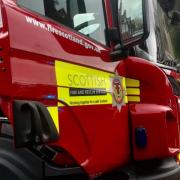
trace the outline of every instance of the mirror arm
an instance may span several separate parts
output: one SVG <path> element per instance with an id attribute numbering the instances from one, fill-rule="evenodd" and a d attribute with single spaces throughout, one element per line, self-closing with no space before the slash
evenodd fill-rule
<path id="1" fill-rule="evenodd" d="M 114 47 L 113 51 L 110 53 L 110 55 L 114 62 L 115 61 L 123 59 L 126 59 L 129 55 L 129 50 L 128 49 L 124 49 L 119 43 Z"/>

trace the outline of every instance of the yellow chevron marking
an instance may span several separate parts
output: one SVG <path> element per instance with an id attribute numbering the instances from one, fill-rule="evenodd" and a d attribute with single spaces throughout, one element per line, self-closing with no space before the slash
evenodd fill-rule
<path id="1" fill-rule="evenodd" d="M 140 89 L 138 88 L 129 88 L 125 89 L 127 90 L 127 95 L 140 95 Z"/>
<path id="2" fill-rule="evenodd" d="M 59 127 L 59 120 L 58 116 L 59 118 L 58 111 L 58 107 L 47 107 L 48 110 L 51 116 L 58 131 L 58 134 L 60 132 Z"/>
<path id="3" fill-rule="evenodd" d="M 138 96 L 128 96 L 128 102 L 140 102 L 140 97 Z"/>
<path id="4" fill-rule="evenodd" d="M 129 87 L 140 87 L 140 81 L 139 80 L 129 79 L 131 78 L 126 78 L 126 86 Z"/>

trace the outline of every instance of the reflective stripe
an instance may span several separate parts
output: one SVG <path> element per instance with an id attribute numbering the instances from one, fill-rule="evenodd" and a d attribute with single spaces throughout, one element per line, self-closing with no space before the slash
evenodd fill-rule
<path id="1" fill-rule="evenodd" d="M 138 96 L 128 96 L 128 102 L 140 102 L 140 97 Z"/>
<path id="2" fill-rule="evenodd" d="M 138 88 L 127 88 L 127 95 L 140 95 L 140 89 Z"/>
<path id="3" fill-rule="evenodd" d="M 58 111 L 58 107 L 47 107 L 48 110 L 52 118 L 59 134 L 60 131 L 59 128 L 59 118 Z"/>
<path id="4" fill-rule="evenodd" d="M 126 78 L 126 86 L 129 87 L 140 87 L 140 81 L 139 80 L 129 79 L 131 78 Z"/>
<path id="5" fill-rule="evenodd" d="M 129 79 L 131 78 L 126 78 L 126 85 L 127 89 L 125 90 L 127 90 L 128 102 L 140 102 L 140 82 L 139 80 Z M 136 96 L 133 96 L 134 95 Z"/>

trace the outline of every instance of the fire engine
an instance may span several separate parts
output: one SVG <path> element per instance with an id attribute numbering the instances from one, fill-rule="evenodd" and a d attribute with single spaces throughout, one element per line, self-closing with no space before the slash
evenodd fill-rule
<path id="1" fill-rule="evenodd" d="M 116 172 L 116 178 L 121 179 L 180 179 L 180 85 L 179 45 L 180 39 L 180 2 L 176 0 L 40 0 L 33 1 L 27 0 L 0 0 L 0 139 L 0 175 L 3 180 L 27 180 L 72 177 L 77 179 L 81 177 L 91 179 L 107 177 L 112 180 L 111 172 Z"/>

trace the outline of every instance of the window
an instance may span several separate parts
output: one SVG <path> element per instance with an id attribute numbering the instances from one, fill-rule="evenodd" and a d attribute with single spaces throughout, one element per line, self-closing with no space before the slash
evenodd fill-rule
<path id="1" fill-rule="evenodd" d="M 104 14 L 103 5 L 101 0 L 47 0 L 38 0 L 34 1 L 26 0 L 18 0 L 18 4 L 29 9 L 39 13 L 56 21 L 77 31 L 85 35 L 98 41 L 103 44 L 106 44 L 105 31 L 106 26 L 105 23 L 105 19 Z"/>
<path id="2" fill-rule="evenodd" d="M 18 0 L 18 4 L 20 4 L 20 5 L 29 9 L 37 12 L 43 15 L 45 15 L 44 6 L 43 0 L 32 1 L 28 0 Z"/>

